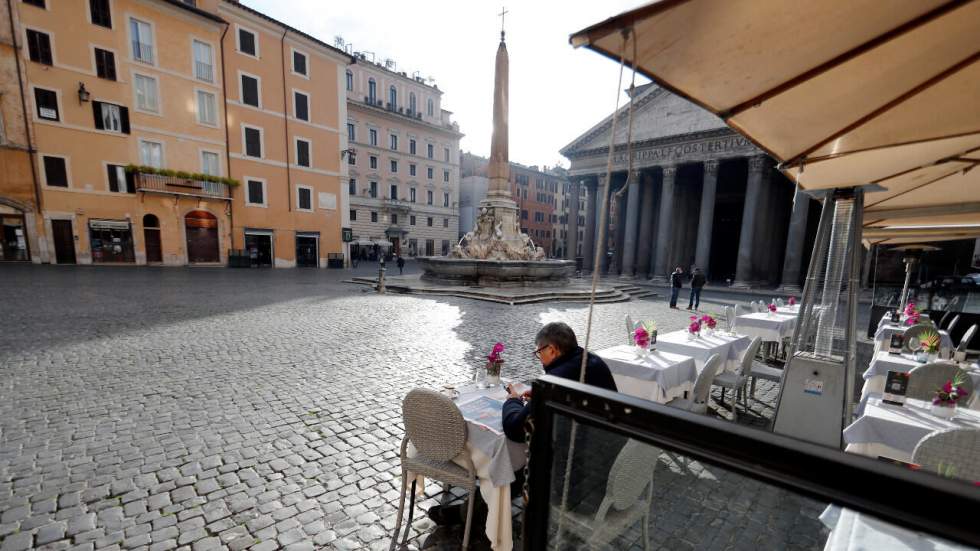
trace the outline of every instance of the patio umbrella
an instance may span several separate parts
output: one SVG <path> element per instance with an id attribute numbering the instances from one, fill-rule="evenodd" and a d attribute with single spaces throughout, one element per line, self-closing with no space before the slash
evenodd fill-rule
<path id="1" fill-rule="evenodd" d="M 918 0 L 827 0 L 819 2 L 787 2 L 783 0 L 659 0 L 572 34 L 570 42 L 625 61 L 663 87 L 707 109 L 780 161 L 780 170 L 807 191 L 878 184 L 865 190 L 863 227 L 879 239 L 900 238 L 912 227 L 946 229 L 965 237 L 964 227 L 976 226 L 969 237 L 980 234 L 980 170 L 974 170 L 980 162 L 980 1 Z M 623 47 L 622 29 L 634 29 L 637 49 Z"/>

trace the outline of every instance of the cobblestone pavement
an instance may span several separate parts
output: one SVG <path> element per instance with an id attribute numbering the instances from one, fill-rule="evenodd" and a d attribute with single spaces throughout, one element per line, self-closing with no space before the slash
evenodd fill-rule
<path id="1" fill-rule="evenodd" d="M 260 270 L 69 267 L 0 265 L 4 296 L 4 328 L 0 335 L 0 551 L 91 549 L 213 550 L 387 549 L 397 503 L 398 449 L 401 440 L 400 401 L 409 388 L 470 380 L 490 344 L 500 339 L 508 345 L 505 377 L 532 379 L 541 372 L 531 354 L 533 335 L 544 322 L 563 319 L 583 336 L 587 309 L 582 305 L 547 304 L 511 307 L 467 300 L 372 294 L 363 287 L 341 283 L 350 273 L 324 270 Z M 593 348 L 622 342 L 624 314 L 655 319 L 664 331 L 684 326 L 688 312 L 668 310 L 662 300 L 596 306 Z M 456 533 L 440 534 L 422 514 L 413 527 L 412 548 L 445 546 Z M 738 422 L 765 425 L 771 416 L 775 393 L 770 385 L 760 383 L 759 398 Z M 712 405 L 712 411 L 727 418 L 729 410 Z"/>

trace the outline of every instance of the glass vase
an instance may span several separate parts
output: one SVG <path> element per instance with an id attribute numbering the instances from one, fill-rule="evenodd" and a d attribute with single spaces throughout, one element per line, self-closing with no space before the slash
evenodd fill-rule
<path id="1" fill-rule="evenodd" d="M 938 404 L 933 404 L 931 407 L 931 411 L 932 415 L 945 419 L 949 419 L 955 416 L 957 407 L 955 403 L 950 405 Z"/>

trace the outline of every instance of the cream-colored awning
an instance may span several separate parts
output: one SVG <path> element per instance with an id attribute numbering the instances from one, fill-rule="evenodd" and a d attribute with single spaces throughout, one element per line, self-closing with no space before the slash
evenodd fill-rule
<path id="1" fill-rule="evenodd" d="M 826 0 L 805 2 L 780 0 L 660 0 L 574 33 L 571 44 L 590 48 L 618 60 L 624 54 L 626 62 L 661 85 L 712 112 L 781 162 L 782 172 L 808 190 L 877 184 L 865 197 L 865 238 L 904 240 L 910 226 L 934 226 L 936 237 L 966 235 L 963 226 L 980 224 L 980 110 L 980 0 Z M 635 29 L 636 56 L 631 42 L 624 48 L 622 29 Z"/>

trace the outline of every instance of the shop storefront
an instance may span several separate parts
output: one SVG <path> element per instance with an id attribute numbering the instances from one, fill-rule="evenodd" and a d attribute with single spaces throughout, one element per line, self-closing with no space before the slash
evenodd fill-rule
<path id="1" fill-rule="evenodd" d="M 245 243 L 245 248 L 250 257 L 252 266 L 272 266 L 273 262 L 273 231 L 262 229 L 247 229 L 244 231 Z"/>
<path id="2" fill-rule="evenodd" d="M 134 263 L 135 259 L 131 223 L 127 220 L 89 220 L 89 230 L 90 244 L 93 263 Z"/>
<path id="3" fill-rule="evenodd" d="M 27 229 L 24 215 L 11 207 L 0 205 L 0 242 L 0 261 L 30 261 L 30 256 L 27 238 Z"/>
<path id="4" fill-rule="evenodd" d="M 318 256 L 319 232 L 297 232 L 296 237 L 296 263 L 297 267 L 319 267 Z"/>

